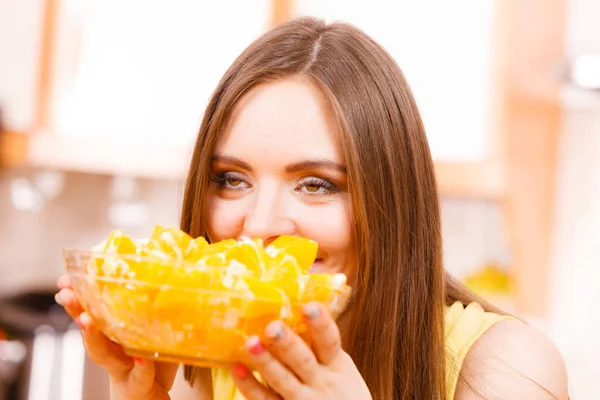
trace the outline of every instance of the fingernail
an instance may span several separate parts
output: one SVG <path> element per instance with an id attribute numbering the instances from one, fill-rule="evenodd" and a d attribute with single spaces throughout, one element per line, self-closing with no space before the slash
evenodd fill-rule
<path id="1" fill-rule="evenodd" d="M 78 325 L 82 330 L 86 330 L 90 323 L 91 323 L 91 319 L 87 313 L 83 312 L 78 316 L 75 320 Z"/>
<path id="2" fill-rule="evenodd" d="M 68 277 L 66 276 L 61 276 L 57 281 L 57 286 L 61 289 L 66 288 L 64 287 L 68 286 Z"/>
<path id="3" fill-rule="evenodd" d="M 317 319 L 320 315 L 320 309 L 318 305 L 313 303 L 309 303 L 303 307 L 303 312 L 304 316 L 311 320 L 313 320 Z"/>
<path id="4" fill-rule="evenodd" d="M 263 352 L 264 351 L 264 347 L 260 340 L 257 336 L 251 336 L 246 342 L 246 347 L 248 351 L 252 354 L 257 355 Z"/>
<path id="5" fill-rule="evenodd" d="M 80 328 L 81 330 L 85 330 L 85 326 L 81 320 L 81 316 L 77 316 L 75 319 L 75 321 Z"/>
<path id="6" fill-rule="evenodd" d="M 83 324 L 87 326 L 88 325 L 92 322 L 90 315 L 86 312 L 82 312 L 80 315 L 80 318 Z"/>
<path id="7" fill-rule="evenodd" d="M 138 357 L 133 357 L 134 362 L 137 364 L 141 364 L 143 363 L 143 359 Z"/>
<path id="8" fill-rule="evenodd" d="M 62 306 L 64 306 L 61 299 L 60 292 L 58 293 L 56 293 L 54 297 L 56 303 Z"/>
<path id="9" fill-rule="evenodd" d="M 284 328 L 281 322 L 280 321 L 276 321 L 269 324 L 266 329 L 265 332 L 266 337 L 274 341 L 278 340 L 282 338 L 284 334 Z"/>
<path id="10" fill-rule="evenodd" d="M 249 372 L 247 367 L 243 364 L 239 364 L 235 366 L 233 371 L 236 376 L 242 379 L 246 378 Z"/>

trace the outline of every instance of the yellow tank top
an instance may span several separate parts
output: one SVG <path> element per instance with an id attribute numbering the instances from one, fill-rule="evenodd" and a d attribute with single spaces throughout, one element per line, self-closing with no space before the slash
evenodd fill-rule
<path id="1" fill-rule="evenodd" d="M 468 351 L 478 338 L 482 336 L 491 326 L 500 321 L 513 318 L 484 311 L 478 303 L 471 303 L 465 308 L 461 302 L 456 302 L 446 309 L 445 320 L 446 364 L 446 391 L 448 400 L 453 400 L 462 366 Z M 245 400 L 243 396 L 237 391 L 228 370 L 218 369 L 212 371 L 213 387 L 213 399 L 218 400 Z"/>

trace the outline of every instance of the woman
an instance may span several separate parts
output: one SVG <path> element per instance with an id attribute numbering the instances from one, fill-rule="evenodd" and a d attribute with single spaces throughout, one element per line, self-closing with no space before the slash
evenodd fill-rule
<path id="1" fill-rule="evenodd" d="M 175 381 L 172 398 L 229 400 L 233 398 L 260 399 L 454 399 L 494 398 L 567 399 L 566 376 L 563 360 L 553 344 L 540 333 L 514 319 L 491 312 L 491 308 L 450 279 L 443 271 L 439 208 L 433 164 L 418 110 L 400 69 L 381 47 L 356 28 L 343 24 L 327 25 L 312 18 L 291 21 L 263 35 L 239 56 L 221 80 L 207 108 L 197 139 L 187 182 L 181 227 L 193 236 L 207 235 L 212 241 L 241 236 L 260 237 L 267 243 L 282 234 L 306 236 L 320 243 L 314 270 L 346 273 L 355 291 L 347 312 L 336 323 L 318 306 L 310 303 L 304 310 L 313 344 L 311 349 L 277 320 L 269 325 L 264 335 L 247 339 L 247 361 L 227 372 L 185 367 L 185 378 L 192 386 L 182 389 L 176 376 L 178 366 L 131 358 L 99 332 L 77 301 L 66 277 L 60 279 L 57 299 L 80 324 L 89 355 L 110 374 L 113 398 L 167 399 Z"/>

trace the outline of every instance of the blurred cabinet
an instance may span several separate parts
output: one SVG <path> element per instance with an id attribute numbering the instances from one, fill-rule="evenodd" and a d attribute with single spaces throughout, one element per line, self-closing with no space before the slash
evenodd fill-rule
<path id="1" fill-rule="evenodd" d="M 27 154 L 27 133 L 35 126 L 38 108 L 39 94 L 40 63 L 42 42 L 42 21 L 44 13 L 44 0 L 23 0 L 21 1 L 0 1 L 0 167 L 15 166 L 24 162 Z"/>
<path id="2" fill-rule="evenodd" d="M 184 173 L 187 153 L 191 148 L 207 102 L 223 73 L 242 50 L 270 26 L 270 0 L 245 1 L 239 0 L 218 1 L 150 2 L 142 0 L 118 1 L 54 0 L 56 13 L 53 33 L 53 48 L 50 66 L 50 82 L 45 119 L 46 131 L 38 134 L 32 142 L 31 155 L 37 164 L 91 171 L 170 177 L 179 177 Z"/>
<path id="3" fill-rule="evenodd" d="M 565 48 L 566 55 L 570 57 L 578 56 L 586 54 L 596 54 L 600 53 L 600 24 L 597 23 L 600 12 L 600 3 L 596 0 L 569 0 L 566 15 Z"/>
<path id="4" fill-rule="evenodd" d="M 440 189 L 443 194 L 451 196 L 483 198 L 500 198 L 505 191 L 503 144 L 500 127 L 502 92 L 501 68 L 498 61 L 502 57 L 499 30 L 498 4 L 496 0 L 469 0 L 458 2 L 447 2 L 436 0 L 409 1 L 361 0 L 294 0 L 292 15 L 309 15 L 321 17 L 328 22 L 339 21 L 353 23 L 386 48 L 402 69 L 411 87 L 423 119 L 436 167 Z"/>
<path id="5" fill-rule="evenodd" d="M 425 124 L 434 158 L 440 162 L 483 162 L 494 150 L 493 136 L 495 132 L 493 101 L 497 89 L 494 85 L 495 38 L 494 29 L 495 0 L 469 0 L 457 2 L 445 2 L 437 0 L 399 1 L 374 0 L 367 2 L 363 0 L 296 0 L 294 14 L 319 16 L 330 22 L 336 21 L 349 22 L 359 27 L 385 47 L 404 72 L 416 99 Z"/>
<path id="6" fill-rule="evenodd" d="M 353 23 L 363 29 L 388 50 L 402 68 L 413 90 L 424 120 L 437 168 L 441 191 L 449 195 L 498 198 L 503 192 L 502 149 L 498 131 L 499 73 L 495 68 L 498 53 L 495 12 L 496 0 L 468 0 L 457 4 L 431 0 L 390 2 L 381 0 L 369 2 L 358 0 L 275 0 L 200 2 L 171 2 L 67 0 L 46 0 L 49 7 L 48 34 L 51 39 L 47 66 L 47 82 L 40 113 L 41 124 L 45 129 L 37 132 L 30 144 L 30 158 L 33 164 L 53 168 L 171 178 L 182 178 L 205 105 L 224 71 L 241 51 L 275 21 L 306 14 Z"/>
<path id="7" fill-rule="evenodd" d="M 38 87 L 40 71 L 40 64 L 42 36 L 42 22 L 44 11 L 44 0 L 21 0 L 17 1 L 3 0 L 0 4 L 0 107 L 2 111 L 2 122 L 7 130 L 15 132 L 25 132 L 31 129 L 35 122 L 35 117 L 38 98 Z"/>

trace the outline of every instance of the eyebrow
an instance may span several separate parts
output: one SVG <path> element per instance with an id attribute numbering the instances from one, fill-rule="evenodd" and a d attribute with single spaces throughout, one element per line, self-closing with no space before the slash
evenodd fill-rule
<path id="1" fill-rule="evenodd" d="M 288 165 L 285 169 L 287 173 L 291 173 L 308 170 L 321 169 L 332 169 L 337 170 L 341 172 L 346 173 L 346 167 L 336 162 L 329 160 L 307 160 Z"/>
<path id="2" fill-rule="evenodd" d="M 243 161 L 239 159 L 234 157 L 221 155 L 217 154 L 214 154 L 211 159 L 212 164 L 213 163 L 218 162 L 225 164 L 232 165 L 234 165 L 251 172 L 252 171 L 252 167 L 250 165 Z"/>
<path id="3" fill-rule="evenodd" d="M 345 173 L 347 170 L 345 166 L 336 162 L 329 160 L 318 159 L 316 160 L 306 160 L 290 164 L 285 167 L 286 173 L 293 173 L 301 171 L 319 169 L 333 169 Z M 251 172 L 253 171 L 252 167 L 247 163 L 235 157 L 216 154 L 213 154 L 211 161 L 214 162 L 219 162 L 225 164 L 234 165 Z"/>

